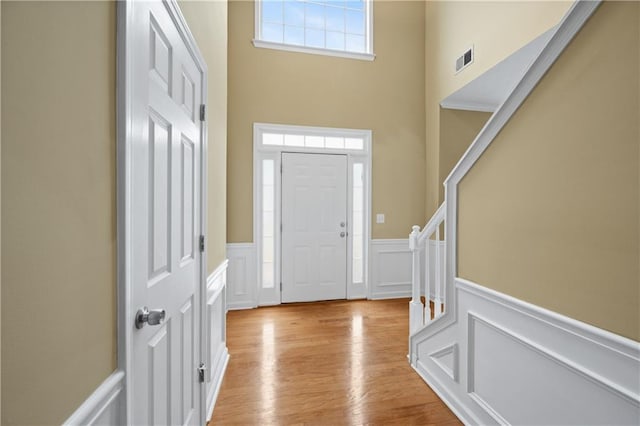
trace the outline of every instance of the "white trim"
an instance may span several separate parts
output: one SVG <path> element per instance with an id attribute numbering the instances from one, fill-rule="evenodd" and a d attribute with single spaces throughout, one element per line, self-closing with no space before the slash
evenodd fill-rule
<path id="1" fill-rule="evenodd" d="M 207 408 L 207 417 L 206 415 L 207 422 L 211 421 L 213 414 L 216 402 L 219 395 L 225 373 L 228 366 L 230 356 L 226 347 L 222 357 L 223 361 L 219 363 L 219 367 L 214 374 L 215 377 L 219 377 L 219 380 L 215 380 L 215 386 L 212 395 L 210 399 L 211 403 Z"/>
<path id="2" fill-rule="evenodd" d="M 370 276 L 369 299 L 376 300 L 411 297 L 412 286 L 411 275 L 411 269 L 412 253 L 409 247 L 409 243 L 408 239 L 372 239 L 370 245 L 371 245 L 370 256 Z"/>
<path id="3" fill-rule="evenodd" d="M 227 310 L 245 309 L 249 309 L 257 307 L 257 276 L 256 267 L 258 264 L 256 258 L 256 244 L 252 243 L 227 243 L 226 248 L 228 260 L 226 303 Z"/>
<path id="4" fill-rule="evenodd" d="M 84 426 L 104 424 L 122 424 L 124 419 L 124 398 L 125 375 L 124 371 L 117 370 L 108 377 L 76 410 L 62 425 Z"/>
<path id="5" fill-rule="evenodd" d="M 440 104 L 441 107 L 445 109 L 450 109 L 470 111 L 488 112 L 493 113 L 498 109 L 499 105 L 496 105 L 485 103 L 462 102 L 448 101 L 445 98 Z"/>
<path id="6" fill-rule="evenodd" d="M 291 52 L 304 53 L 308 54 L 328 56 L 368 61 L 374 61 L 376 57 L 376 54 L 362 53 L 316 48 L 304 46 L 291 45 L 282 43 L 277 43 L 254 39 L 252 42 L 256 48 L 263 48 Z"/>
<path id="7" fill-rule="evenodd" d="M 207 277 L 207 288 L 214 286 L 221 289 L 225 284 L 222 278 L 228 267 L 229 261 L 230 260 L 226 259 Z"/>
<path id="8" fill-rule="evenodd" d="M 349 215 L 351 213 L 353 192 L 351 171 L 355 162 L 362 162 L 363 168 L 365 190 L 364 233 L 364 251 L 363 258 L 364 264 L 363 283 L 352 283 L 352 233 L 349 232 L 347 252 L 347 299 L 356 299 L 368 297 L 371 220 L 371 182 L 372 130 L 258 123 L 254 123 L 253 128 L 253 238 L 255 242 L 255 281 L 257 288 L 256 297 L 248 303 L 237 305 L 229 304 L 230 309 L 242 309 L 251 307 L 276 305 L 281 303 L 281 295 L 279 289 L 281 274 L 281 234 L 277 226 L 275 230 L 274 271 L 274 287 L 270 289 L 262 289 L 261 261 L 262 257 L 261 243 L 262 227 L 262 162 L 266 159 L 274 160 L 275 186 L 274 220 L 277 225 L 281 220 L 281 181 L 279 173 L 281 166 L 281 153 L 290 152 L 346 155 L 348 160 L 348 174 L 347 178 Z M 362 138 L 364 142 L 362 150 L 348 149 L 333 149 L 285 146 L 279 145 L 262 145 L 262 137 L 263 133 L 273 133 Z M 351 225 L 351 215 L 347 223 L 347 232 Z"/>
<path id="9" fill-rule="evenodd" d="M 446 329 L 417 344 L 412 350 L 412 366 L 450 408 L 467 424 L 518 424 L 528 420 L 535 423 L 548 423 L 554 419 L 557 424 L 579 424 L 591 419 L 601 423 L 606 417 L 608 424 L 621 424 L 640 415 L 640 384 L 637 379 L 640 372 L 640 343 L 490 289 L 464 279 L 456 278 L 458 327 Z M 571 396 L 565 404 L 550 408 L 538 418 L 531 418 L 530 400 L 544 398 L 550 382 L 564 394 Z M 459 346 L 459 360 L 455 358 L 453 367 L 460 374 L 457 381 L 433 359 L 434 348 L 447 348 L 454 344 Z M 514 400 L 509 390 L 512 386 L 526 393 Z M 482 380 L 481 387 L 476 383 L 477 377 Z M 522 365 L 520 359 L 526 359 L 526 365 Z"/>
<path id="10" fill-rule="evenodd" d="M 261 26 L 262 0 L 255 0 L 254 5 L 254 38 L 252 42 L 255 47 L 276 50 L 311 54 L 369 61 L 373 61 L 377 55 L 374 54 L 373 11 L 373 0 L 365 0 L 365 44 L 366 52 L 361 53 L 348 51 L 335 50 L 324 48 L 318 48 L 265 41 L 260 38 L 261 30 Z"/>
<path id="11" fill-rule="evenodd" d="M 474 295 L 517 311 L 523 314 L 549 324 L 568 333 L 585 337 L 589 340 L 600 345 L 614 349 L 621 354 L 631 358 L 640 360 L 640 343 L 611 332 L 563 315 L 480 285 L 471 281 L 459 277 L 455 279 L 456 288 L 460 291 Z"/>
<path id="12" fill-rule="evenodd" d="M 466 408 L 465 404 L 447 389 L 440 380 L 433 376 L 420 360 L 416 360 L 415 362 L 412 362 L 412 367 L 445 404 L 465 425 L 482 425 L 484 423 Z"/>
<path id="13" fill-rule="evenodd" d="M 547 44 L 538 57 L 529 67 L 521 80 L 496 112 L 489 120 L 446 179 L 445 184 L 458 184 L 473 166 L 480 156 L 484 152 L 546 73 L 600 4 L 599 0 L 592 1 L 576 1 L 566 15 Z"/>
<path id="14" fill-rule="evenodd" d="M 512 92 L 488 121 L 444 182 L 445 192 L 446 217 L 445 222 L 445 233 L 447 240 L 445 259 L 445 268 L 446 298 L 448 306 L 444 313 L 418 332 L 410 337 L 412 347 L 415 342 L 428 338 L 455 324 L 457 320 L 456 314 L 457 304 L 455 299 L 456 295 L 453 287 L 454 279 L 457 275 L 457 186 L 506 124 L 589 18 L 595 11 L 602 0 L 586 1 L 577 0 L 571 7 L 538 57 L 528 68 L 522 79 L 515 87 Z"/>
<path id="15" fill-rule="evenodd" d="M 445 261 L 445 274 L 447 307 L 444 314 L 410 336 L 410 362 L 413 367 L 458 417 L 468 424 L 487 424 L 530 421 L 547 422 L 543 412 L 533 413 L 529 411 L 531 399 L 543 398 L 550 382 L 566 390 L 566 394 L 578 399 L 584 410 L 569 411 L 561 407 L 555 407 L 556 422 L 565 423 L 586 422 L 585 413 L 615 422 L 625 418 L 637 418 L 640 413 L 640 390 L 637 378 L 640 371 L 640 344 L 461 279 L 457 278 L 457 197 L 458 185 L 598 7 L 601 1 L 576 1 L 556 29 L 536 60 L 529 66 L 521 80 L 489 120 L 444 182 L 446 211 L 445 232 L 447 239 Z M 460 345 L 459 384 L 429 358 L 429 348 L 451 345 Z M 482 346 L 477 346 L 475 333 L 469 326 L 469 318 L 474 315 L 488 319 L 507 335 L 484 328 L 479 337 Z M 511 386 L 524 390 L 528 395 L 516 400 L 508 393 Z M 478 374 L 484 379 L 482 392 L 476 392 L 472 384 Z M 498 367 L 489 360 L 506 353 L 514 355 L 500 358 L 505 364 Z M 529 359 L 527 369 L 518 364 L 519 355 Z M 485 357 L 476 364 L 469 361 L 473 356 Z M 562 381 L 549 371 L 563 371 Z M 502 366 L 508 373 L 499 377 Z M 526 340 L 506 336 L 526 336 Z M 495 377 L 494 382 L 486 377 Z"/>
<path id="16" fill-rule="evenodd" d="M 117 99 L 117 194 L 117 281 L 117 358 L 118 368 L 124 376 L 124 390 L 125 396 L 122 410 L 125 423 L 129 424 L 132 418 L 133 394 L 127 390 L 132 388 L 132 338 L 133 308 L 131 304 L 131 242 L 131 171 L 132 121 L 131 117 L 132 105 L 132 79 L 133 73 L 132 64 L 136 55 L 131 37 L 136 23 L 133 18 L 133 2 L 117 2 L 117 91 L 116 95 Z M 201 99 L 203 104 L 207 104 L 207 65 L 181 12 L 176 0 L 162 0 L 165 6 L 196 65 L 202 74 Z M 201 147 L 200 188 L 200 234 L 204 235 L 206 231 L 207 151 L 207 125 L 206 119 L 200 126 Z M 201 253 L 199 278 L 200 318 L 200 357 L 204 358 L 204 296 L 206 288 L 206 251 Z M 202 424 L 205 416 L 205 392 L 201 391 L 199 396 L 200 400 L 200 412 L 198 416 Z"/>
<path id="17" fill-rule="evenodd" d="M 118 368 L 125 374 L 124 397 L 124 419 L 128 424 L 132 418 L 131 411 L 130 396 L 127 391 L 131 386 L 131 377 L 127 373 L 131 371 L 131 359 L 128 349 L 131 345 L 131 328 L 132 314 L 130 290 L 130 266 L 131 228 L 130 222 L 131 210 L 131 191 L 129 187 L 131 180 L 131 148 L 130 144 L 132 123 L 130 112 L 132 108 L 131 89 L 131 77 L 132 73 L 130 57 L 133 53 L 133 47 L 129 32 L 133 25 L 130 10 L 132 6 L 126 2 L 117 2 L 117 91 L 116 95 L 117 107 L 116 125 L 117 129 L 117 149 L 116 178 L 117 188 L 116 195 L 117 199 L 116 208 L 117 220 L 116 224 L 117 240 L 117 359 Z"/>
<path id="18" fill-rule="evenodd" d="M 211 419 L 220 390 L 229 360 L 229 353 L 226 344 L 226 316 L 227 310 L 226 301 L 227 279 L 227 269 L 230 261 L 226 259 L 207 277 L 207 289 L 205 307 L 206 311 L 203 311 L 206 338 L 203 341 L 206 347 L 204 357 L 207 369 L 207 374 L 205 383 L 206 413 L 206 421 Z M 218 349 L 215 353 L 211 353 L 212 343 L 209 339 L 218 334 L 213 331 L 212 327 L 220 327 L 220 340 L 216 342 L 218 345 Z M 215 314 L 215 308 L 217 300 L 220 300 L 218 316 L 218 320 L 214 325 L 211 321 L 217 318 L 209 318 Z"/>

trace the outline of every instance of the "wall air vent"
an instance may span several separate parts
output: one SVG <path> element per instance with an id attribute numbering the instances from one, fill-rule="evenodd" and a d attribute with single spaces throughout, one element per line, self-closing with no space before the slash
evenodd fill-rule
<path id="1" fill-rule="evenodd" d="M 463 54 L 456 59 L 455 68 L 455 75 L 461 71 L 473 62 L 474 58 L 474 47 L 472 46 L 466 50 Z"/>

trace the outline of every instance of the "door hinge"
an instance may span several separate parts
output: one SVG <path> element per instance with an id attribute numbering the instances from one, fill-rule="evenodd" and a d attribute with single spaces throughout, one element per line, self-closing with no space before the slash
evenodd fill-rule
<path id="1" fill-rule="evenodd" d="M 283 171 L 283 165 L 281 161 L 280 168 L 280 172 L 282 175 Z"/>
<path id="2" fill-rule="evenodd" d="M 199 248 L 200 252 L 204 252 L 205 250 L 205 236 L 203 235 L 201 235 L 199 239 Z"/>
<path id="3" fill-rule="evenodd" d="M 200 363 L 200 364 L 197 370 L 198 370 L 198 375 L 200 384 L 205 382 L 205 372 L 207 369 L 204 363 Z"/>
<path id="4" fill-rule="evenodd" d="M 206 109 L 204 104 L 201 104 L 200 107 L 200 121 L 205 121 L 205 115 Z"/>
<path id="5" fill-rule="evenodd" d="M 280 282 L 280 290 L 282 293 L 282 282 Z"/>

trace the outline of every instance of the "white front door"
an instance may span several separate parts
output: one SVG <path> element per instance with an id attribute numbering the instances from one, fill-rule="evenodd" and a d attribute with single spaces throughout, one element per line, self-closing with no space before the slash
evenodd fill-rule
<path id="1" fill-rule="evenodd" d="M 133 49 L 131 87 L 131 241 L 131 314 L 135 316 L 139 309 L 147 306 L 152 313 L 139 330 L 132 322 L 131 382 L 131 421 L 135 425 L 201 425 L 201 392 L 197 370 L 200 359 L 200 311 L 201 255 L 198 242 L 201 231 L 200 203 L 202 142 L 203 136 L 199 112 L 205 75 L 190 52 L 182 31 L 176 24 L 177 8 L 166 2 L 130 2 L 131 16 L 135 24 L 131 33 Z"/>
<path id="2" fill-rule="evenodd" d="M 282 154 L 282 303 L 339 299 L 346 299 L 347 256 L 347 155 L 286 153 Z"/>

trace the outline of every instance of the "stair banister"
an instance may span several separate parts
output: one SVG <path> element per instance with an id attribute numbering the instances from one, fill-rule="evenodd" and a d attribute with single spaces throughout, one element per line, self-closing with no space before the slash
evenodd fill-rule
<path id="1" fill-rule="evenodd" d="M 412 227 L 412 231 L 409 238 L 410 249 L 412 252 L 412 299 L 410 303 L 410 334 L 412 334 L 421 328 L 423 324 L 423 313 L 424 309 L 420 297 L 420 267 L 419 244 L 420 227 L 416 225 Z"/>
<path id="2" fill-rule="evenodd" d="M 442 307 L 443 301 L 441 292 L 443 275 L 441 257 L 440 228 L 445 219 L 445 207 L 444 202 L 437 210 L 421 232 L 419 226 L 414 225 L 409 236 L 409 244 L 412 255 L 412 298 L 410 302 L 409 324 L 410 334 L 415 333 L 430 321 L 439 317 L 443 312 Z M 420 251 L 424 249 L 424 260 L 425 270 L 424 287 L 425 304 L 421 299 L 421 290 L 422 284 L 421 273 L 422 267 Z M 435 234 L 436 250 L 434 255 L 435 263 L 430 260 L 430 237 Z M 430 305 L 431 295 L 431 270 L 434 266 L 434 307 L 433 312 Z"/>

